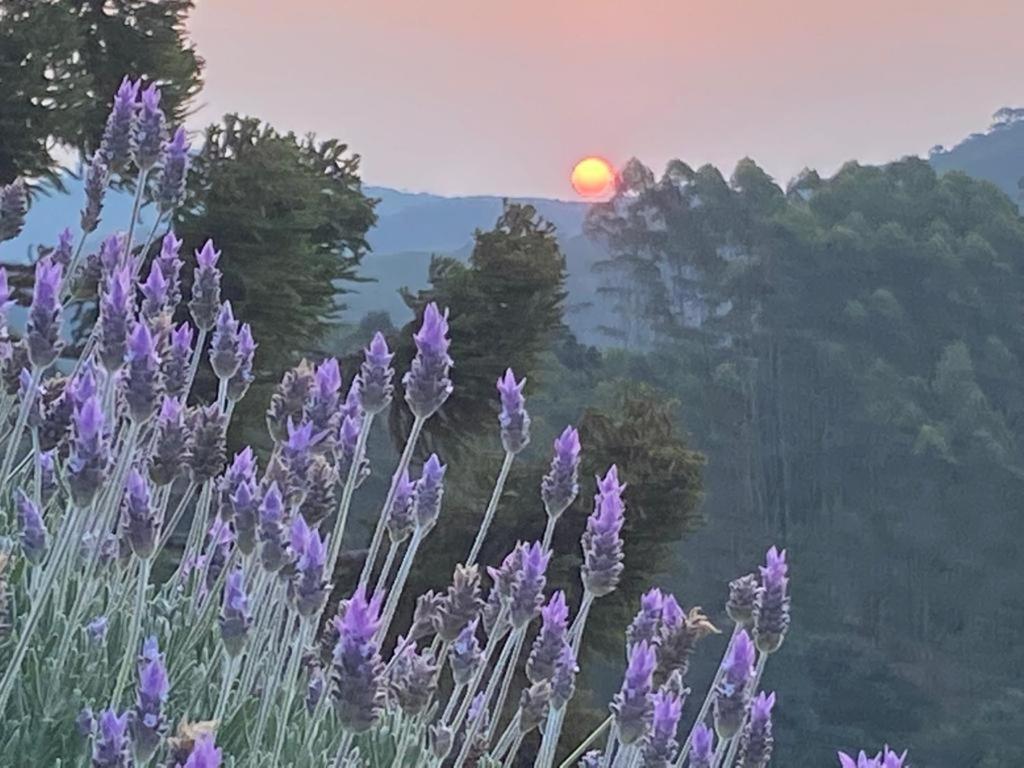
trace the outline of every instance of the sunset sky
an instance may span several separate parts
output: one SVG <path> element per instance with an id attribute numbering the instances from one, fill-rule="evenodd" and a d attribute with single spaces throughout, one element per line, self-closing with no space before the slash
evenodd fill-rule
<path id="1" fill-rule="evenodd" d="M 954 142 L 985 126 L 997 107 L 1024 105 L 1024 2 L 1016 0 L 592 0 L 201 0 L 193 16 L 192 34 L 207 64 L 204 104 L 195 125 L 231 110 L 256 115 L 281 128 L 341 138 L 363 156 L 364 179 L 371 183 L 445 194 L 488 193 L 574 197 L 568 176 L 576 159 L 598 153 L 619 164 L 634 154 L 659 171 L 672 156 L 696 165 L 709 161 L 727 170 L 748 154 L 783 183 L 806 165 L 829 173 L 848 158 L 877 162 Z"/>

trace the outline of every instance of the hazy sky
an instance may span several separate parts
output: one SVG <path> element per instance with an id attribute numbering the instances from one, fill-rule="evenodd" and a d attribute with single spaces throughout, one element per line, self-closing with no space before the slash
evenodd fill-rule
<path id="1" fill-rule="evenodd" d="M 1023 0 L 333 0 L 200 0 L 192 22 L 192 34 L 207 62 L 204 121 L 231 110 L 259 116 L 282 128 L 341 138 L 363 156 L 363 178 L 370 183 L 448 194 L 497 193 L 573 197 L 567 178 L 575 159 L 595 152 L 619 164 L 634 154 L 659 171 L 672 156 L 696 166 L 709 161 L 729 172 L 739 158 L 749 154 L 783 183 L 806 165 L 829 173 L 848 158 L 876 162 L 950 143 L 987 126 L 990 114 L 1001 105 L 1024 106 Z"/>

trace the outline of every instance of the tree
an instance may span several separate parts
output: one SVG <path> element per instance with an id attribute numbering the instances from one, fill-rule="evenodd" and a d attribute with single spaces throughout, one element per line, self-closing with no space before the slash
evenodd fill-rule
<path id="1" fill-rule="evenodd" d="M 0 7 L 0 103 L 5 104 L 0 116 L 0 185 L 18 176 L 46 177 L 59 183 L 57 161 L 52 151 L 59 144 L 88 154 L 98 146 L 112 95 L 125 75 L 160 84 L 163 96 L 161 104 L 173 125 L 182 122 L 201 87 L 202 62 L 186 35 L 185 22 L 193 7 L 192 0 L 5 0 Z"/>

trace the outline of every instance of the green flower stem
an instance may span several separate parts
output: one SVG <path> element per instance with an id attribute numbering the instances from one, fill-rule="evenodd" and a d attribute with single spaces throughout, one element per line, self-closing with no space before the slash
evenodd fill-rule
<path id="1" fill-rule="evenodd" d="M 389 540 L 389 545 L 384 564 L 376 582 L 374 589 L 370 594 L 375 594 L 380 591 L 386 589 L 388 577 L 390 576 L 398 551 L 401 545 Z"/>
<path id="2" fill-rule="evenodd" d="M 504 705 L 509 693 L 526 638 L 526 626 L 520 632 L 509 661 L 506 667 L 499 694 L 494 707 L 494 714 L 488 727 L 487 737 L 489 742 L 493 738 L 500 720 Z"/>
<path id="3" fill-rule="evenodd" d="M 508 606 L 503 604 L 494 624 L 495 631 L 490 634 L 483 651 L 483 655 L 479 667 L 465 688 L 462 702 L 458 709 L 454 720 L 450 722 L 446 719 L 441 722 L 445 725 L 450 725 L 453 733 L 457 733 L 462 724 L 473 698 L 482 680 L 487 668 L 488 663 L 495 650 L 497 645 L 502 639 L 496 630 L 504 625 L 508 615 Z"/>
<path id="4" fill-rule="evenodd" d="M 220 723 L 223 719 L 232 687 L 232 684 L 236 675 L 238 667 L 238 658 L 230 656 L 227 652 L 222 649 L 223 653 L 222 678 L 222 683 L 213 719 L 216 722 Z"/>
<path id="5" fill-rule="evenodd" d="M 714 698 L 716 689 L 724 674 L 723 663 L 738 634 L 743 630 L 742 626 L 736 625 L 731 637 L 724 650 L 722 659 L 716 668 L 716 673 L 694 722 L 695 725 L 704 722 L 711 708 Z M 693 735 L 693 729 L 691 729 L 683 743 L 676 758 L 675 765 L 681 768 L 691 748 Z"/>
<path id="6" fill-rule="evenodd" d="M 724 761 L 720 764 L 720 768 L 730 768 L 735 758 L 741 740 L 740 736 L 749 718 L 749 707 L 744 717 L 743 724 L 740 730 L 729 742 L 727 751 L 725 755 Z M 749 694 L 753 695 L 757 690 L 767 662 L 769 654 L 760 651 L 758 658 L 754 674 L 747 687 Z"/>
<path id="7" fill-rule="evenodd" d="M 43 373 L 42 369 L 33 367 L 29 388 L 25 398 L 21 402 L 14 428 L 10 434 L 7 444 L 2 466 L 0 470 L 0 484 L 6 488 L 11 476 L 11 471 L 28 418 L 31 408 L 34 403 Z"/>
<path id="8" fill-rule="evenodd" d="M 560 768 L 571 768 L 576 762 L 600 737 L 608 727 L 612 725 L 614 719 L 613 716 L 608 716 L 560 765 Z M 564 718 L 565 707 L 560 712 L 558 727 L 561 728 L 561 722 Z M 539 762 L 534 764 L 539 768 L 546 765 Z M 551 761 L 553 764 L 554 752 L 552 749 Z"/>
<path id="9" fill-rule="evenodd" d="M 375 414 L 366 414 L 363 419 L 358 436 L 352 462 L 343 489 L 331 537 L 332 538 L 327 565 L 326 574 L 333 574 L 341 549 L 352 499 L 360 470 L 366 451 L 366 445 Z"/>
<path id="10" fill-rule="evenodd" d="M 512 768 L 521 746 L 525 735 L 522 731 L 517 728 L 516 731 L 516 736 L 503 763 L 503 768 Z"/>
<path id="11" fill-rule="evenodd" d="M 375 637 L 379 641 L 386 637 L 403 592 L 407 578 L 419 547 L 429 530 L 417 525 L 391 588 L 389 592 L 379 627 Z"/>
<path id="12" fill-rule="evenodd" d="M 299 616 L 298 642 L 292 646 L 288 667 L 280 687 L 283 687 L 285 693 L 284 706 L 280 709 L 277 725 L 277 732 L 271 765 L 277 765 L 281 754 L 287 732 L 298 681 L 300 664 L 309 628 L 309 623 Z"/>
<path id="13" fill-rule="evenodd" d="M 506 451 L 504 458 L 481 523 L 466 561 L 467 566 L 473 565 L 477 559 L 496 512 L 508 475 L 515 457 L 514 453 Z"/>
<path id="14" fill-rule="evenodd" d="M 148 169 L 144 169 L 139 172 L 136 182 L 136 189 L 130 223 L 126 239 L 126 253 L 130 259 L 132 252 L 134 231 L 137 223 L 141 207 L 142 198 L 144 193 L 148 174 Z"/>
<path id="15" fill-rule="evenodd" d="M 160 554 L 172 537 L 184 513 L 184 511 L 194 495 L 197 486 L 194 480 L 190 481 L 170 518 L 163 527 L 159 540 L 154 553 L 154 557 Z M 165 508 L 170 498 L 170 486 L 168 486 L 168 492 L 162 506 Z"/>
<path id="16" fill-rule="evenodd" d="M 145 611 L 147 589 L 151 567 L 151 560 L 147 558 L 142 560 L 139 573 L 134 610 L 130 618 L 128 640 L 122 654 L 122 660 L 111 699 L 111 707 L 116 707 L 127 680 L 129 672 L 137 656 L 137 648 Z"/>
<path id="17" fill-rule="evenodd" d="M 583 599 L 579 610 L 569 630 L 569 636 L 573 649 L 574 654 L 578 655 L 587 619 L 595 598 L 591 592 L 585 590 Z"/>
<path id="18" fill-rule="evenodd" d="M 354 733 L 346 729 L 342 734 L 342 738 L 337 751 L 335 759 L 333 763 L 333 768 L 343 768 L 345 759 L 351 746 L 352 741 L 354 737 Z"/>
<path id="19" fill-rule="evenodd" d="M 379 515 L 376 526 L 360 576 L 358 584 L 363 587 L 367 585 L 373 570 L 386 528 L 387 517 L 394 500 L 399 481 L 403 473 L 407 470 L 426 419 L 417 415 L 414 420 L 408 437 L 396 469 L 393 475 L 389 490 Z"/>

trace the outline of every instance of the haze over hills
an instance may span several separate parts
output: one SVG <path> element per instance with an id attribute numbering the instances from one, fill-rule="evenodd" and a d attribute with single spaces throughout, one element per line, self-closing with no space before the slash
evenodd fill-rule
<path id="1" fill-rule="evenodd" d="M 1024 109 L 1006 107 L 995 113 L 992 124 L 986 131 L 972 134 L 951 148 L 935 147 L 929 155 L 929 161 L 936 170 L 942 172 L 956 170 L 994 183 L 1012 199 L 1021 202 L 1024 189 L 1021 185 L 1021 180 L 1024 176 Z"/>

